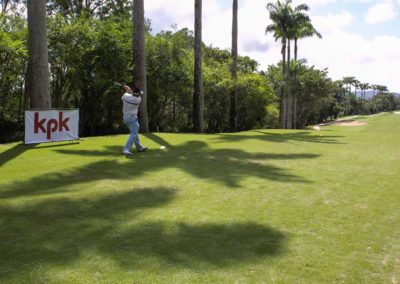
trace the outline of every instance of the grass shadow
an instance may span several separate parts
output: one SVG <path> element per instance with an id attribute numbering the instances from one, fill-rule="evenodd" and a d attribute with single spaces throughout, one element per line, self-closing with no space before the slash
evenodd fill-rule
<path id="1" fill-rule="evenodd" d="M 0 282 L 10 280 L 19 275 L 33 275 L 36 268 L 44 268 L 49 265 L 67 266 L 85 256 L 86 251 L 94 252 L 99 258 L 112 259 L 126 270 L 146 268 L 149 261 L 195 268 L 205 264 L 213 266 L 223 266 L 256 260 L 260 258 L 275 256 L 283 252 L 286 238 L 284 234 L 274 229 L 254 223 L 207 224 L 194 224 L 167 222 L 139 222 L 138 216 L 146 210 L 163 206 L 171 202 L 175 197 L 175 190 L 167 188 L 145 188 L 137 190 L 85 198 L 53 198 L 27 203 L 19 207 L 9 205 L 0 207 Z"/>
<path id="2" fill-rule="evenodd" d="M 167 147 L 171 147 L 170 143 L 166 140 L 164 139 L 159 135 L 152 133 L 147 133 L 142 135 L 151 140 L 157 144 L 162 145 Z"/>
<path id="3" fill-rule="evenodd" d="M 111 236 L 115 231 L 118 224 L 126 218 L 135 219 L 143 210 L 161 206 L 170 202 L 175 196 L 175 191 L 167 188 L 143 189 L 86 199 L 54 198 L 30 204 L 25 204 L 21 207 L 5 206 L 0 207 L 1 232 L 0 237 L 0 280 L 21 272 L 30 270 L 37 266 L 59 263 L 66 264 L 78 258 L 82 251 L 91 247 L 100 247 L 105 243 L 100 240 L 105 236 Z"/>
<path id="4" fill-rule="evenodd" d="M 305 142 L 312 143 L 335 144 L 344 144 L 337 139 L 344 137 L 343 136 L 331 135 L 315 135 L 315 132 L 309 131 L 293 131 L 285 133 L 278 133 L 272 132 L 265 130 L 254 130 L 258 134 L 250 136 L 248 135 L 232 134 L 222 134 L 215 139 L 221 142 L 240 142 L 246 140 L 259 140 L 269 142 L 275 142 L 279 143 L 288 142 Z"/>
<path id="5" fill-rule="evenodd" d="M 196 178 L 209 180 L 220 183 L 232 188 L 240 188 L 240 180 L 251 177 L 287 183 L 310 183 L 305 178 L 292 174 L 289 170 L 272 165 L 270 161 L 277 160 L 312 159 L 320 156 L 315 154 L 280 154 L 250 153 L 237 149 L 212 149 L 203 141 L 189 141 L 179 146 L 169 146 L 168 150 L 149 150 L 145 153 L 136 153 L 128 160 L 121 161 L 120 146 L 108 146 L 102 150 L 77 150 L 59 149 L 54 151 L 66 155 L 106 157 L 114 157 L 117 159 L 104 159 L 83 166 L 34 177 L 26 181 L 17 181 L 12 184 L 4 185 L 0 192 L 0 198 L 11 198 L 21 196 L 27 196 L 61 193 L 74 190 L 74 185 L 87 183 L 98 180 L 131 180 L 138 179 L 148 173 L 153 173 L 168 168 L 173 168 L 187 173 Z"/>
<path id="6" fill-rule="evenodd" d="M 117 259 L 121 265 L 128 268 L 137 260 L 148 257 L 157 258 L 170 265 L 192 267 L 198 264 L 206 264 L 218 267 L 253 261 L 259 258 L 276 256 L 284 252 L 286 238 L 283 233 L 272 228 L 254 223 L 207 224 L 189 224 L 181 223 L 150 223 L 133 227 L 119 235 L 117 246 L 110 244 L 114 241 L 109 238 L 106 252 L 110 255 L 115 255 L 115 251 L 119 252 Z"/>
<path id="7" fill-rule="evenodd" d="M 0 167 L 1 167 L 9 161 L 16 158 L 21 155 L 28 150 L 28 147 L 22 144 L 18 144 L 0 153 Z"/>
<path id="8" fill-rule="evenodd" d="M 79 142 L 67 143 L 63 142 L 62 144 L 56 143 L 58 144 L 53 144 L 49 145 L 48 143 L 44 144 L 31 144 L 27 145 L 23 144 L 17 144 L 3 152 L 0 153 L 0 167 L 1 167 L 8 162 L 16 158 L 26 152 L 32 150 L 37 150 L 47 148 L 53 148 L 63 146 L 63 147 L 68 146 L 75 145 L 79 144 Z"/>

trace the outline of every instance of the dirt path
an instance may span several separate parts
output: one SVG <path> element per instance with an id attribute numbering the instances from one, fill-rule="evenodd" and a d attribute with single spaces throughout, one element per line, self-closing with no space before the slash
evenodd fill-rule
<path id="1" fill-rule="evenodd" d="M 357 115 L 355 116 L 348 117 L 346 118 L 338 119 L 334 121 L 318 125 L 320 126 L 337 125 L 342 126 L 353 126 L 351 127 L 358 126 L 363 126 L 369 124 L 366 122 L 354 120 L 358 117 Z"/>
<path id="2" fill-rule="evenodd" d="M 332 125 L 349 126 L 361 126 L 368 125 L 368 123 L 367 122 L 359 121 L 351 119 L 345 119 L 341 120 L 338 120 L 331 123 L 329 124 Z"/>

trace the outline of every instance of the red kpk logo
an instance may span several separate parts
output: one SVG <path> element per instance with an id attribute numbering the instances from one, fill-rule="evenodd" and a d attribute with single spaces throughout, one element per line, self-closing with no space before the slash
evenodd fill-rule
<path id="1" fill-rule="evenodd" d="M 34 133 L 38 133 L 40 128 L 43 133 L 47 133 L 47 139 L 51 139 L 51 133 L 56 132 L 62 132 L 64 127 L 66 131 L 69 131 L 69 128 L 67 124 L 70 118 L 67 118 L 63 119 L 63 112 L 59 112 L 59 117 L 58 122 L 56 119 L 52 119 L 48 120 L 48 122 L 46 118 L 39 120 L 39 113 L 35 111 L 34 118 Z M 46 124 L 46 129 L 44 126 Z"/>

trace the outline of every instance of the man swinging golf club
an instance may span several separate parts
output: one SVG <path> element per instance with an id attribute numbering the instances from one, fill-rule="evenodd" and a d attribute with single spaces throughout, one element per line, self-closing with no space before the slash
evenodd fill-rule
<path id="1" fill-rule="evenodd" d="M 122 152 L 125 155 L 132 155 L 131 148 L 134 142 L 137 152 L 143 152 L 147 150 L 147 147 L 141 145 L 139 139 L 139 127 L 140 127 L 137 116 L 139 104 L 140 104 L 143 92 L 140 88 L 135 87 L 133 91 L 129 86 L 125 85 L 118 84 L 124 88 L 125 92 L 122 97 L 123 105 L 123 122 L 126 124 L 130 131 L 130 134 Z"/>

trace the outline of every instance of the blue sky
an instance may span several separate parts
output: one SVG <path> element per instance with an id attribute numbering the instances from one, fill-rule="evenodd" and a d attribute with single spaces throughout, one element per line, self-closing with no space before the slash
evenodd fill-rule
<path id="1" fill-rule="evenodd" d="M 311 9 L 309 13 L 316 29 L 320 31 L 323 36 L 322 40 L 314 38 L 302 40 L 299 44 L 299 56 L 307 59 L 308 63 L 319 68 L 328 68 L 329 74 L 333 79 L 340 79 L 345 76 L 354 76 L 362 82 L 385 85 L 392 91 L 400 92 L 400 22 L 400 0 L 310 0 L 306 1 L 294 0 L 294 6 L 303 3 L 309 5 Z M 280 44 L 275 42 L 272 35 L 264 35 L 265 28 L 270 22 L 266 6 L 269 1 L 257 0 L 239 0 L 239 53 L 257 60 L 260 64 L 259 69 L 264 70 L 271 64 L 277 63 L 280 59 Z M 206 44 L 230 49 L 231 11 L 232 0 L 203 0 L 203 39 Z M 150 0 L 145 2 L 146 17 L 152 20 L 153 29 L 156 33 L 162 29 L 169 29 L 173 24 L 177 24 L 179 28 L 187 27 L 193 30 L 193 20 L 194 0 L 169 0 L 166 6 L 164 0 Z"/>

